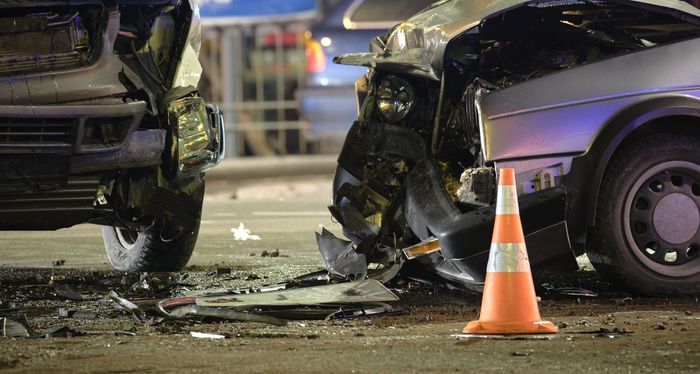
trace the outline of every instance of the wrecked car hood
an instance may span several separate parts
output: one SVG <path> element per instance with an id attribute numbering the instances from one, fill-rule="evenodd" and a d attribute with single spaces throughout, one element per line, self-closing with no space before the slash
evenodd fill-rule
<path id="1" fill-rule="evenodd" d="M 430 7 L 394 27 L 386 36 L 374 40 L 374 52 L 366 53 L 351 53 L 335 57 L 334 62 L 340 64 L 373 67 L 380 67 L 385 70 L 415 75 L 439 81 L 442 73 L 443 57 L 448 42 L 464 32 L 477 26 L 484 20 L 520 6 L 547 7 L 563 4 L 585 3 L 578 0 L 545 0 L 541 1 L 521 0 L 444 0 L 437 2 Z M 700 10 L 680 0 L 608 0 L 607 2 L 625 3 L 662 10 L 667 13 L 676 14 L 694 23 L 700 24 Z M 385 45 L 376 45 L 379 39 L 383 41 Z M 592 0 L 603 4 L 604 1 Z"/>

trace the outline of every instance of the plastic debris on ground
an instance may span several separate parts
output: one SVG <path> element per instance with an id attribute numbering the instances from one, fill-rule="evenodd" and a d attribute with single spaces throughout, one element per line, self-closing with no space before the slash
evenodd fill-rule
<path id="1" fill-rule="evenodd" d="M 190 335 L 195 338 L 212 339 L 225 339 L 226 337 L 225 335 L 197 332 L 190 332 Z"/>
<path id="2" fill-rule="evenodd" d="M 253 240 L 256 241 L 262 239 L 257 235 L 253 235 L 249 229 L 245 228 L 243 223 L 240 223 L 238 227 L 239 228 L 231 228 L 231 231 L 234 237 L 234 240 L 239 241 Z"/>
<path id="3" fill-rule="evenodd" d="M 0 317 L 0 336 L 12 338 L 13 337 L 28 337 L 30 336 L 28 327 L 26 323 L 26 317 L 22 316 L 24 319 L 24 321 L 20 322 L 16 320 L 10 319 L 6 317 Z"/>
<path id="4" fill-rule="evenodd" d="M 284 326 L 289 320 L 300 319 L 328 320 L 361 318 L 406 313 L 390 304 L 399 298 L 377 280 L 365 279 L 366 268 L 345 268 L 342 260 L 352 257 L 364 264 L 364 257 L 355 255 L 353 247 L 326 232 L 320 235 L 343 251 L 334 252 L 338 256 L 334 259 L 329 258 L 330 268 L 336 270 L 335 276 L 331 276 L 328 270 L 321 270 L 300 276 L 283 283 L 259 286 L 228 288 L 194 289 L 199 285 L 180 282 L 192 276 L 186 273 L 156 273 L 122 274 L 115 277 L 104 278 L 95 274 L 78 278 L 51 272 L 49 284 L 31 286 L 46 291 L 47 296 L 73 301 L 53 310 L 55 321 L 72 319 L 81 324 L 100 318 L 112 318 L 102 309 L 103 301 L 111 301 L 113 309 L 131 316 L 134 326 L 131 332 L 110 332 L 116 335 L 132 335 L 139 326 L 159 326 L 158 328 L 181 330 L 184 325 L 226 321 Z M 64 325 L 42 333 L 34 333 L 22 312 L 15 308 L 14 302 L 1 303 L 11 307 L 0 311 L 0 337 L 46 338 L 81 336 L 86 333 Z M 223 276 L 230 276 L 234 271 L 229 267 L 220 267 L 208 275 L 217 278 L 212 284 L 217 284 Z M 93 292 L 103 286 L 109 287 L 109 294 L 97 297 Z M 48 273 L 36 279 L 46 281 L 50 277 Z M 89 306 L 80 304 L 86 300 L 94 301 Z M 78 290 L 75 284 L 82 284 L 86 288 Z M 338 269 L 344 269 L 340 278 Z M 359 276 L 361 280 L 349 280 Z M 279 255 L 276 249 L 272 256 Z"/>

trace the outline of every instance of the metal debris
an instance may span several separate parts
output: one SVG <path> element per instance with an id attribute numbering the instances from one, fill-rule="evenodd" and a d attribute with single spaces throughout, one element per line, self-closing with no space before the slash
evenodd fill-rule
<path id="1" fill-rule="evenodd" d="M 231 229 L 232 234 L 233 232 L 234 240 L 239 241 L 254 240 L 260 240 L 261 238 L 257 235 L 253 235 L 250 230 L 245 228 L 243 223 L 240 223 L 239 227 L 237 228 L 231 228 Z"/>
<path id="2" fill-rule="evenodd" d="M 490 167 L 478 167 L 480 168 L 467 169 L 461 174 L 460 179 L 461 186 L 456 192 L 457 200 L 462 203 L 480 206 L 489 206 L 493 198 L 494 189 L 493 182 L 494 169 Z"/>
<path id="3" fill-rule="evenodd" d="M 226 309 L 194 305 L 186 305 L 174 309 L 167 314 L 170 317 L 180 318 L 197 317 L 210 317 L 229 320 L 248 322 L 255 322 L 275 325 L 280 326 L 284 326 L 287 322 L 284 320 L 268 316 L 258 315 L 251 313 L 238 311 L 234 309 Z"/>
<path id="4" fill-rule="evenodd" d="M 333 320 L 338 319 L 347 320 L 371 316 L 386 315 L 398 315 L 407 313 L 402 309 L 398 309 L 388 304 L 382 303 L 378 303 L 375 305 L 364 305 L 356 307 L 340 307 L 338 311 L 330 314 L 324 319 L 329 320 Z"/>
<path id="5" fill-rule="evenodd" d="M 549 341 L 556 337 L 560 337 L 564 335 L 549 334 L 549 335 L 536 334 L 528 335 L 488 335 L 466 334 L 454 334 L 451 336 L 460 340 L 468 339 L 507 340 L 544 340 Z"/>
<path id="6" fill-rule="evenodd" d="M 598 297 L 598 293 L 585 289 L 581 288 L 567 287 L 559 287 L 561 288 L 556 288 L 552 290 L 553 294 L 558 296 L 577 297 L 594 298 Z"/>
<path id="7" fill-rule="evenodd" d="M 176 284 L 179 279 L 179 275 L 177 273 L 161 272 L 154 272 L 150 273 L 146 272 L 139 273 L 139 280 L 132 285 L 132 290 L 137 291 L 147 291 L 147 293 L 162 292 L 169 291 L 172 286 Z"/>
<path id="8" fill-rule="evenodd" d="M 147 324 L 154 320 L 149 320 L 146 316 L 145 312 L 141 307 L 126 299 L 119 296 L 116 292 L 112 290 L 108 296 L 118 305 L 125 310 L 131 312 L 136 322 Z"/>
<path id="9" fill-rule="evenodd" d="M 364 279 L 367 274 L 367 262 L 364 254 L 357 253 L 354 248 L 352 243 L 341 239 L 337 237 L 329 231 L 323 228 L 321 233 L 316 233 L 316 237 L 319 249 L 325 262 L 329 275 L 345 279 Z"/>

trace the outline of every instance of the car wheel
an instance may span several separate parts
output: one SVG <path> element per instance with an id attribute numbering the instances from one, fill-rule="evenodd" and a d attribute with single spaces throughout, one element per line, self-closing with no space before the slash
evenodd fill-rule
<path id="1" fill-rule="evenodd" d="M 102 228 L 103 239 L 108 257 L 110 262 L 115 269 L 123 271 L 179 271 L 186 265 L 192 254 L 198 235 L 200 223 L 200 218 L 190 230 L 182 231 L 175 224 L 162 219 L 157 219 L 153 225 L 140 231 L 108 226 Z M 201 202 L 200 198 L 198 215 L 201 219 Z"/>
<path id="2" fill-rule="evenodd" d="M 599 193 L 592 244 L 588 250 L 588 256 L 594 267 L 610 279 L 635 292 L 653 294 L 686 294 L 700 292 L 700 140 L 688 136 L 667 134 L 660 134 L 642 138 L 627 146 L 616 154 L 605 173 Z"/>

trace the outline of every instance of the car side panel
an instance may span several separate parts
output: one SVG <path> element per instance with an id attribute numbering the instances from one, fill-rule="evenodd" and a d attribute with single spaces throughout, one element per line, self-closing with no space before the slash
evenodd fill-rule
<path id="1" fill-rule="evenodd" d="M 700 66 L 695 62 L 700 60 L 700 38 L 642 51 L 559 72 L 484 95 L 479 105 L 483 124 L 485 157 L 490 161 L 518 158 L 539 157 L 558 154 L 580 154 L 587 151 L 610 119 L 627 108 L 649 100 L 672 96 L 690 97 L 700 101 Z"/>

